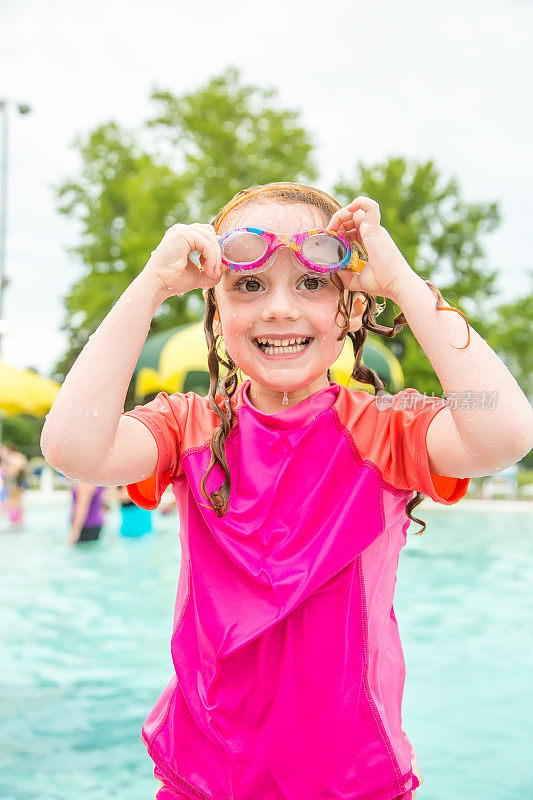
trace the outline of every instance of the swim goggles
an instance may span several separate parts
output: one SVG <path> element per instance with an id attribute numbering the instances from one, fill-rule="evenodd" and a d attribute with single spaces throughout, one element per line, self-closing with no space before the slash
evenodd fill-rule
<path id="1" fill-rule="evenodd" d="M 254 227 L 232 229 L 219 238 L 223 263 L 232 270 L 262 272 L 271 265 L 277 249 L 283 246 L 290 247 L 292 260 L 300 270 L 327 274 L 343 269 L 360 272 L 368 257 L 363 248 L 355 242 L 351 246 L 346 238 L 335 232 L 324 229 L 312 229 L 292 234 L 281 234 Z"/>

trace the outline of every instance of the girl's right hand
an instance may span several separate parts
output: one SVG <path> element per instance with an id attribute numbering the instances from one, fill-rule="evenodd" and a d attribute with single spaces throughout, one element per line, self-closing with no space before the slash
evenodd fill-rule
<path id="1" fill-rule="evenodd" d="M 174 295 L 182 295 L 196 288 L 213 288 L 218 282 L 224 269 L 218 238 L 213 226 L 209 224 L 194 223 L 189 225 L 178 223 L 169 228 L 158 245 L 152 253 L 143 271 L 156 281 L 163 300 Z M 201 269 L 189 258 L 190 253 L 199 250 Z"/>

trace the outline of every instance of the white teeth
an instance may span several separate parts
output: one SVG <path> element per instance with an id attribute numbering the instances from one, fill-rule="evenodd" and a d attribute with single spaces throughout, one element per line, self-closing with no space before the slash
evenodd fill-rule
<path id="1" fill-rule="evenodd" d="M 307 340 L 297 340 L 301 342 L 297 344 L 295 340 L 281 340 L 295 342 L 295 345 L 285 345 L 280 343 L 273 346 L 264 344 L 264 342 L 272 340 L 265 340 L 257 339 L 258 343 L 261 343 L 261 349 L 263 353 L 271 355 L 287 353 L 298 353 L 304 350 L 309 345 L 302 343 Z"/>
<path id="2" fill-rule="evenodd" d="M 281 340 L 275 340 L 267 338 L 258 338 L 257 341 L 262 344 L 277 347 L 284 347 L 296 344 L 300 344 L 307 340 L 303 337 L 298 338 L 287 339 Z"/>

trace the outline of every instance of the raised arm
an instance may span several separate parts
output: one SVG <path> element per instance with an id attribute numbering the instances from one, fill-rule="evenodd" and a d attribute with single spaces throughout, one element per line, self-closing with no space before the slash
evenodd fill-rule
<path id="1" fill-rule="evenodd" d="M 367 197 L 359 197 L 334 215 L 329 227 L 359 240 L 368 251 L 369 261 L 358 276 L 339 272 L 346 288 L 391 298 L 402 310 L 410 327 L 436 372 L 450 405 L 433 419 L 428 431 L 427 444 L 431 468 L 434 473 L 454 477 L 470 477 L 490 474 L 518 462 L 533 446 L 533 411 L 526 397 L 507 368 L 492 349 L 472 328 L 468 329 L 460 314 L 436 309 L 436 296 L 427 284 L 410 268 L 388 233 L 380 224 L 379 204 Z M 462 402 L 452 402 L 459 397 Z"/>
<path id="2" fill-rule="evenodd" d="M 469 336 L 465 322 L 458 314 L 436 310 L 435 295 L 423 280 L 413 272 L 403 283 L 395 300 L 402 310 L 413 332 L 436 372 L 450 405 L 433 419 L 428 429 L 427 444 L 431 469 L 437 474 L 461 477 L 470 477 L 491 474 L 515 463 L 528 453 L 533 445 L 533 412 L 527 399 L 509 370 L 481 336 L 470 327 L 470 343 L 462 350 Z"/>
<path id="3" fill-rule="evenodd" d="M 165 299 L 175 294 L 183 294 L 195 288 L 207 288 L 217 284 L 222 268 L 219 246 L 213 226 L 196 223 L 192 225 L 176 225 L 169 229 L 143 269 L 122 295 L 87 343 L 67 376 L 47 417 L 41 437 L 41 448 L 48 463 L 68 476 L 89 484 L 112 485 L 132 483 L 154 474 L 157 463 L 157 448 L 152 435 L 142 423 L 123 414 L 126 394 L 138 358 L 147 336 L 154 313 Z M 203 272 L 187 257 L 192 250 L 200 250 Z"/>

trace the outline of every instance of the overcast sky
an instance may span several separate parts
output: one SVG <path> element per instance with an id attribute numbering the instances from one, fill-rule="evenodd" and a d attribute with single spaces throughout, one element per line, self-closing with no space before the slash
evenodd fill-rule
<path id="1" fill-rule="evenodd" d="M 501 270 L 500 290 L 507 299 L 527 290 L 531 266 L 531 190 L 533 179 L 531 95 L 533 4 L 530 0 L 446 0 L 375 0 L 326 3 L 321 0 L 270 0 L 266 2 L 167 2 L 160 0 L 122 2 L 61 0 L 0 0 L 0 96 L 31 104 L 31 115 L 10 114 L 10 137 L 7 269 L 10 284 L 6 292 L 4 314 L 11 328 L 3 338 L 3 358 L 15 366 L 33 365 L 46 374 L 64 350 L 62 299 L 81 268 L 65 251 L 78 240 L 75 224 L 57 214 L 52 186 L 79 169 L 75 154 L 69 147 L 75 135 L 111 119 L 135 127 L 150 114 L 148 98 L 154 85 L 178 94 L 199 88 L 212 76 L 234 63 L 246 83 L 279 89 L 279 104 L 302 111 L 302 122 L 314 135 L 320 178 L 316 185 L 329 191 L 340 176 L 352 177 L 355 162 L 373 163 L 395 154 L 419 160 L 432 158 L 446 177 L 457 176 L 466 202 L 499 202 L 503 217 L 501 227 L 485 241 L 490 266 Z"/>

